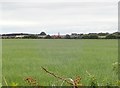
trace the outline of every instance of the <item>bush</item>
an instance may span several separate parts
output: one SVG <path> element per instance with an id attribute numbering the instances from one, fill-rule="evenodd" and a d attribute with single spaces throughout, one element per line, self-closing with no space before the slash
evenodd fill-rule
<path id="1" fill-rule="evenodd" d="M 82 34 L 82 39 L 89 39 L 89 35 L 88 34 L 84 34 L 83 36 Z"/>
<path id="2" fill-rule="evenodd" d="M 106 39 L 117 39 L 117 36 L 114 34 L 110 34 L 106 36 Z"/>
<path id="3" fill-rule="evenodd" d="M 25 36 L 24 38 L 31 39 L 37 39 L 39 37 L 36 35 L 27 35 L 29 36 Z"/>
<path id="4" fill-rule="evenodd" d="M 67 34 L 65 37 L 65 39 L 71 39 L 70 35 Z"/>
<path id="5" fill-rule="evenodd" d="M 89 38 L 92 39 L 98 39 L 98 35 L 96 34 L 90 34 Z"/>

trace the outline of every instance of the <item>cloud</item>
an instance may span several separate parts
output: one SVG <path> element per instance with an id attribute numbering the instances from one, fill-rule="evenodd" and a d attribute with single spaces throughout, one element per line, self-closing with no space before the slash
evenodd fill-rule
<path id="1" fill-rule="evenodd" d="M 32 2 L 30 3 L 37 2 L 47 2 L 45 3 L 52 2 L 83 2 L 83 0 L 1 0 L 1 2 Z M 84 0 L 84 2 L 118 2 L 120 0 Z"/>
<path id="2" fill-rule="evenodd" d="M 117 5 L 116 0 L 109 0 L 112 1 L 114 2 L 100 2 L 102 1 L 96 2 L 75 2 L 78 0 L 76 0 L 73 2 L 72 3 L 73 0 L 70 1 L 72 2 L 56 2 L 53 0 L 51 0 L 55 2 L 43 2 L 40 0 L 41 2 L 36 3 L 35 1 L 31 0 L 30 1 L 34 3 L 27 2 L 27 0 L 23 2 L 17 2 L 17 0 L 12 2 L 6 0 L 2 2 L 2 18 L 0 21 L 0 26 L 2 26 L 3 32 L 3 33 L 8 32 L 33 32 L 35 33 L 40 31 L 41 30 L 46 31 L 50 33 L 55 33 L 58 31 L 62 33 L 77 32 L 87 32 L 111 31 L 116 31 L 117 27 L 117 23 L 118 19 L 117 14 L 118 14 L 117 9 Z M 95 0 L 90 0 L 93 1 Z"/>

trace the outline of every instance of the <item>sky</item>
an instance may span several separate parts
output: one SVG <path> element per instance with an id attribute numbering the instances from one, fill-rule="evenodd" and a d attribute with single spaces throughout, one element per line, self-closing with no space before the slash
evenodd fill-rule
<path id="1" fill-rule="evenodd" d="M 47 33 L 48 34 L 57 34 L 58 32 L 61 34 L 80 33 L 106 32 L 110 32 L 110 33 L 118 31 L 118 0 L 0 0 L 0 33 L 37 33 L 37 34 L 43 31 Z"/>

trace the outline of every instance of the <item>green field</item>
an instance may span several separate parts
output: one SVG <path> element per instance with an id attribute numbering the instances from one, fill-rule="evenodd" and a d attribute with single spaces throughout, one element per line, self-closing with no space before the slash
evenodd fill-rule
<path id="1" fill-rule="evenodd" d="M 13 82 L 19 83 L 19 85 L 27 85 L 23 79 L 30 76 L 35 78 L 39 83 L 41 85 L 51 85 L 53 84 L 60 85 L 61 82 L 56 82 L 59 80 L 55 78 L 44 72 L 41 68 L 41 66 L 42 66 L 55 73 L 61 76 L 69 78 L 76 78 L 74 77 L 79 76 L 82 78 L 81 82 L 85 85 L 89 85 L 89 78 L 87 72 L 86 74 L 86 70 L 97 78 L 97 79 L 100 84 L 104 80 L 105 83 L 110 82 L 115 82 L 117 79 L 117 75 L 115 75 L 112 69 L 112 63 L 116 62 L 118 58 L 118 45 L 117 40 L 68 40 L 62 39 L 64 40 L 56 39 L 57 40 L 51 39 L 50 40 L 44 39 L 33 39 L 35 40 L 29 39 L 28 40 L 22 39 L 4 39 L 6 40 L 2 40 L 2 51 L 3 77 L 5 77 L 8 84 L 12 83 Z M 3 80 L 3 84 L 5 85 L 4 82 Z"/>

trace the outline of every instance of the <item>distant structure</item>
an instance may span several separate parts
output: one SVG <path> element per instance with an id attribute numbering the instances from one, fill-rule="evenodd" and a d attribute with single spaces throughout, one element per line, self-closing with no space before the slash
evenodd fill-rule
<path id="1" fill-rule="evenodd" d="M 58 32 L 58 38 L 61 38 L 60 32 Z"/>
<path id="2" fill-rule="evenodd" d="M 60 32 L 59 34 L 59 31 L 57 35 L 52 35 L 51 37 L 54 39 L 60 39 L 61 37 Z"/>
<path id="3" fill-rule="evenodd" d="M 42 33 L 38 34 L 38 38 L 45 38 L 47 36 L 45 32 L 40 32 Z"/>
<path id="4" fill-rule="evenodd" d="M 12 34 L 3 34 L 2 37 L 3 39 L 8 38 L 22 38 L 28 36 L 30 34 L 20 33 L 14 33 Z"/>
<path id="5" fill-rule="evenodd" d="M 58 32 L 58 36 L 60 36 L 60 32 Z"/>

